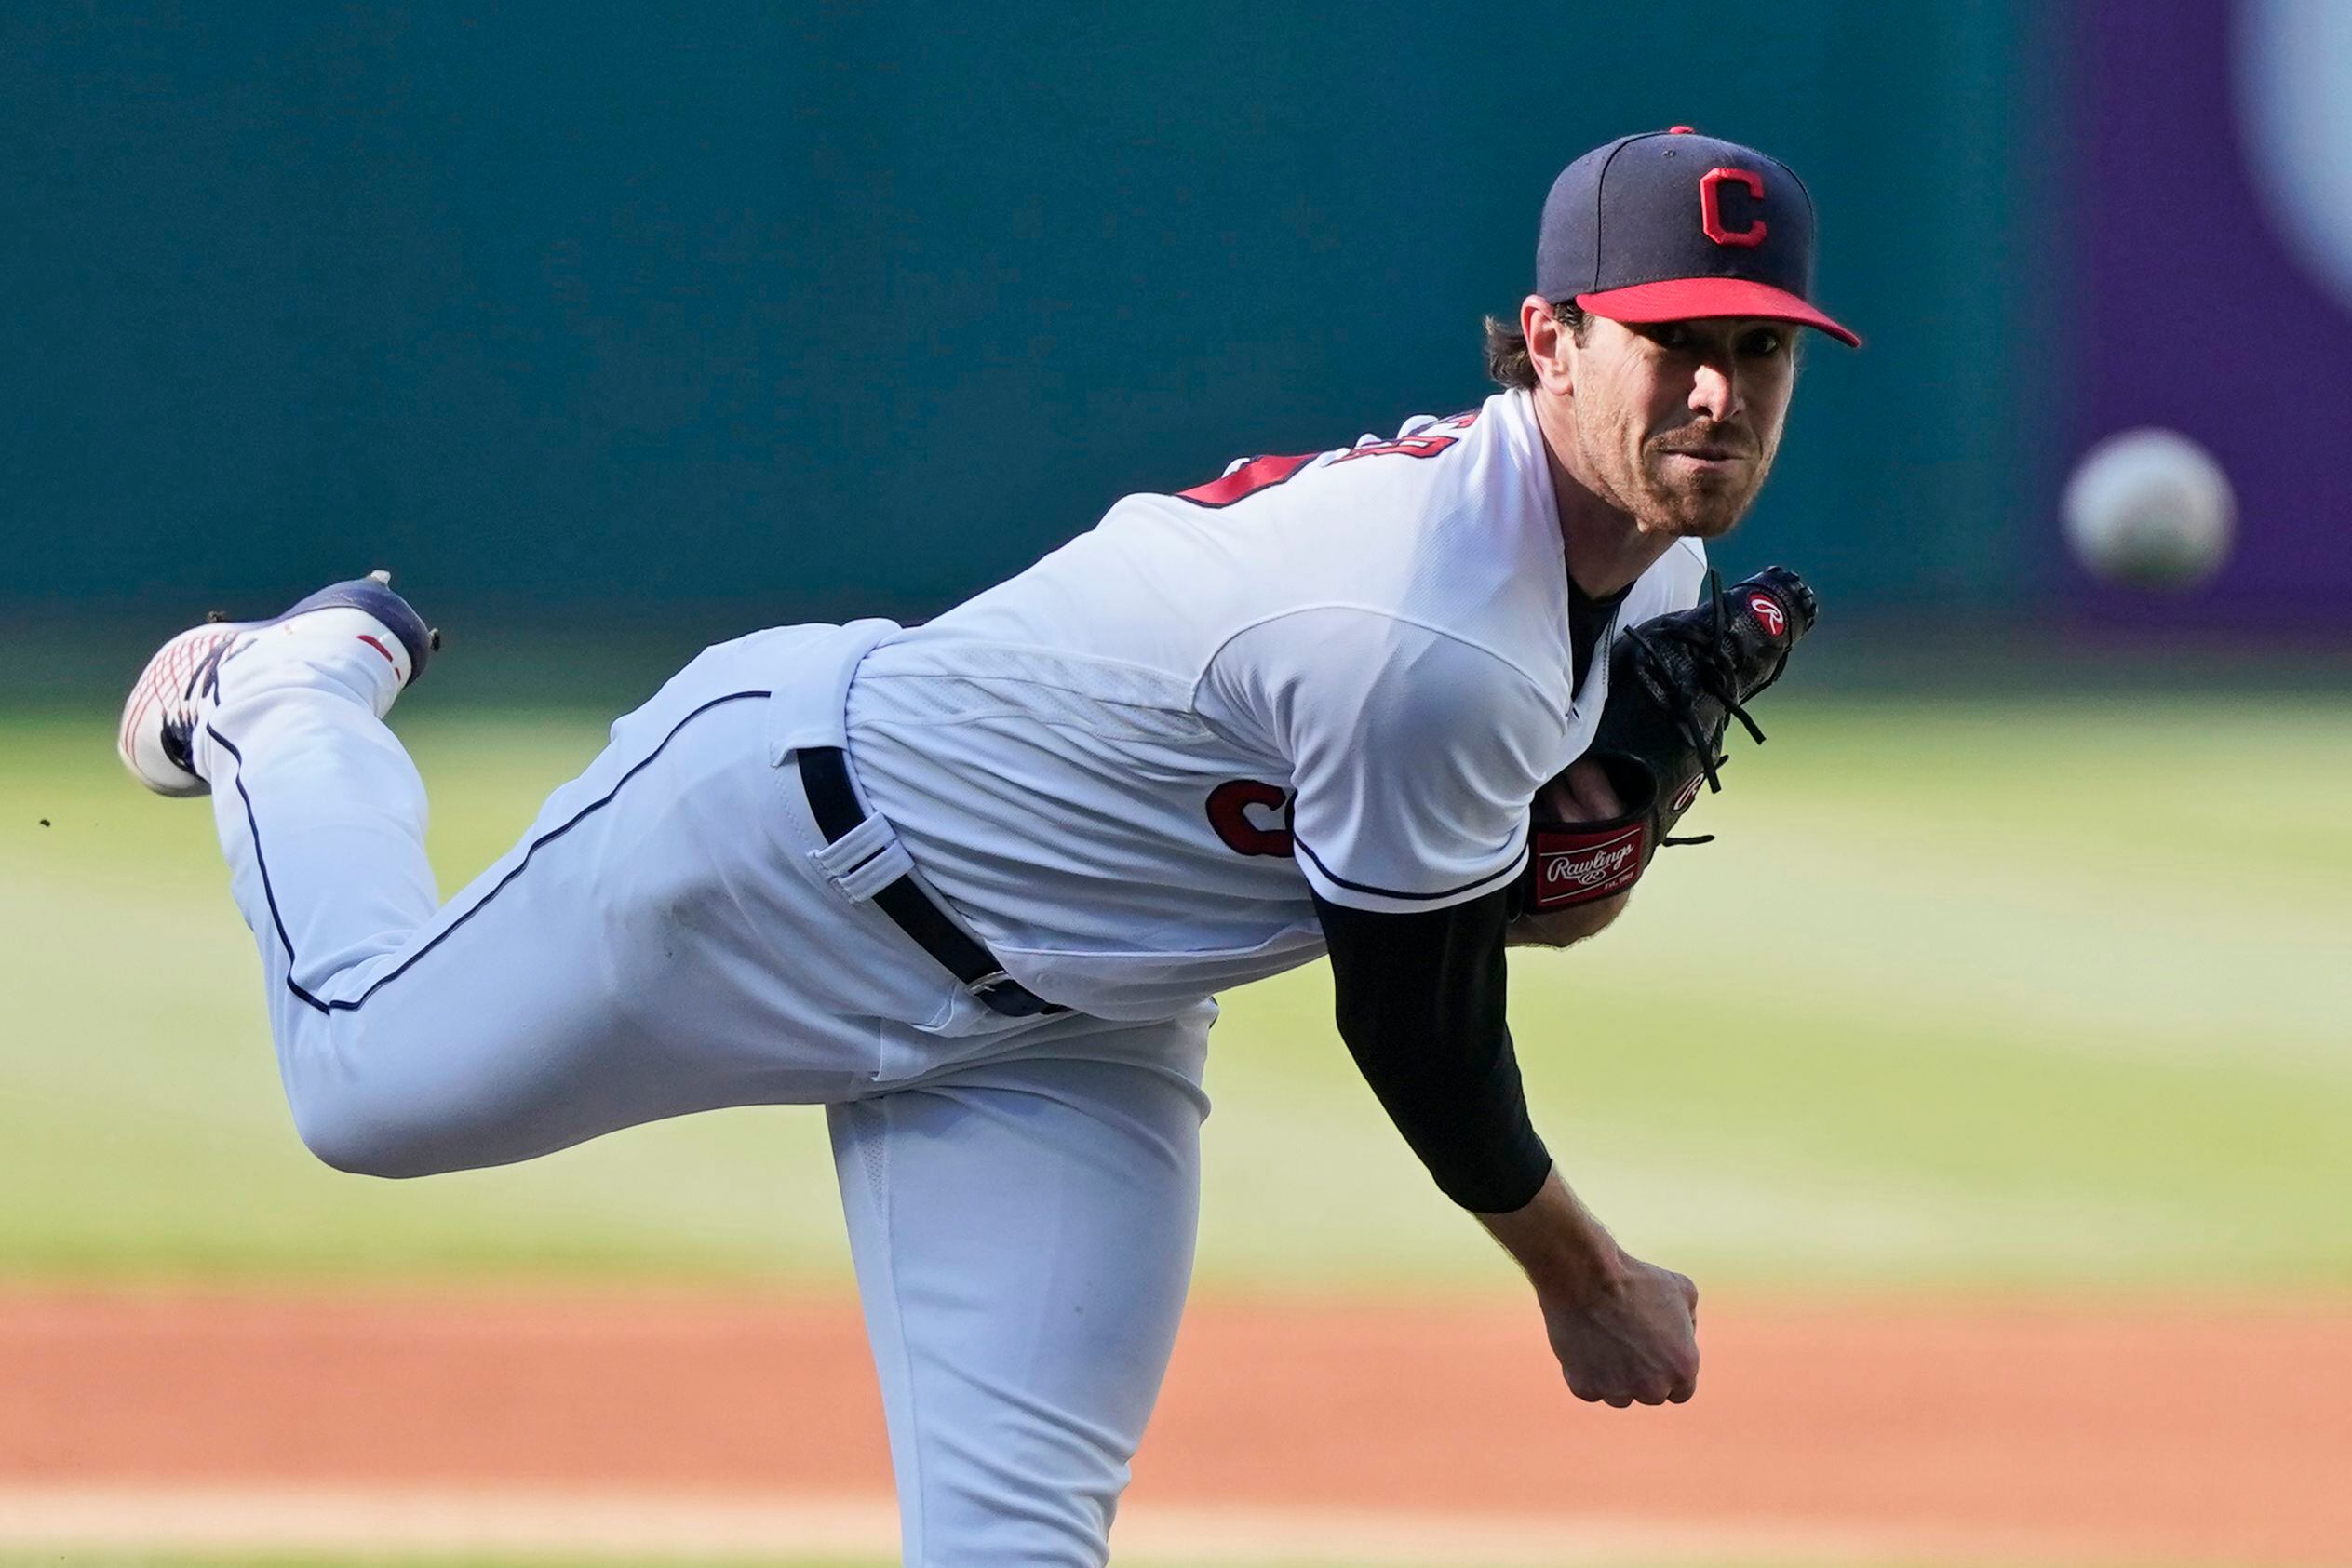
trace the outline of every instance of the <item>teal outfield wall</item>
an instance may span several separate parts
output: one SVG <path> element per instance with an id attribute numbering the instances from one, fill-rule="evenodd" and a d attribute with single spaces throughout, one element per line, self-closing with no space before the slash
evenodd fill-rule
<path id="1" fill-rule="evenodd" d="M 2009 596 L 2048 489 L 2051 358 L 2036 342 L 2052 261 L 2038 206 L 2050 138 L 2049 51 L 2027 0 L 1942 7 L 1828 0 L 1754 7 L 464 5 L 13 7 L 0 27 L 0 199 L 11 220 L 0 268 L 8 342 L 0 604 L 258 602 L 383 559 L 439 605 L 740 604 L 774 617 L 935 610 L 1084 528 L 1122 490 L 1182 488 L 1240 453 L 1325 447 L 1479 398 L 1478 316 L 1513 308 L 1529 275 L 1536 208 L 1559 165 L 1609 135 L 1679 121 L 1763 144 L 1804 171 L 1824 213 L 1821 296 L 1869 340 L 1862 355 L 1815 345 L 1775 489 L 1723 557 L 1736 568 L 1785 557 L 1842 603 Z"/>

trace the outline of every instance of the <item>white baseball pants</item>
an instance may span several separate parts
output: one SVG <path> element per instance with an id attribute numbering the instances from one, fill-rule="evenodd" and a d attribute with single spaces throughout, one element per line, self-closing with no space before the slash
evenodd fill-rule
<path id="1" fill-rule="evenodd" d="M 1201 1066 L 1213 1005 L 1141 1025 L 1072 1015 L 1015 1021 L 990 1014 L 834 872 L 787 752 L 837 734 L 849 670 L 883 626 L 782 628 L 709 650 L 613 730 L 607 751 L 550 799 L 522 843 L 444 905 L 423 851 L 426 797 L 413 765 L 332 654 L 291 638 L 223 665 L 222 704 L 198 744 L 236 900 L 258 941 L 282 1080 L 301 1137 L 325 1161 L 348 1171 L 405 1177 L 526 1159 L 633 1123 L 753 1102 L 827 1104 L 859 1287 L 884 1395 L 908 1564 L 1102 1564 L 1112 1515 L 1165 1368 L 1189 1279 L 1196 1218 Z"/>

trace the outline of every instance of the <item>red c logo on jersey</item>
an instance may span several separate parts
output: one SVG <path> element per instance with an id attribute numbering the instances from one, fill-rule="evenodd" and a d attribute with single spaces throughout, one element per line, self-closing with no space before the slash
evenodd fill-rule
<path id="1" fill-rule="evenodd" d="M 1765 194 L 1763 179 L 1757 173 L 1743 169 L 1715 167 L 1702 175 L 1700 181 L 1702 230 L 1717 245 L 1753 248 L 1763 244 L 1768 228 L 1761 217 L 1753 221 L 1744 229 L 1731 230 L 1725 227 L 1720 206 L 1720 187 L 1727 182 L 1735 182 L 1743 187 L 1754 201 L 1762 202 Z"/>
<path id="2" fill-rule="evenodd" d="M 1294 851 L 1294 837 L 1289 827 L 1296 802 L 1288 791 L 1278 785 L 1256 780 L 1230 780 L 1215 787 L 1206 800 L 1206 815 L 1214 832 L 1228 848 L 1242 855 L 1290 857 Z M 1278 826 L 1263 826 L 1249 815 L 1253 808 L 1270 811 L 1279 808 Z"/>
<path id="3" fill-rule="evenodd" d="M 1767 633 L 1776 637 L 1783 633 L 1786 623 L 1785 613 L 1778 603 L 1767 596 L 1760 593 L 1751 596 L 1750 608 Z"/>

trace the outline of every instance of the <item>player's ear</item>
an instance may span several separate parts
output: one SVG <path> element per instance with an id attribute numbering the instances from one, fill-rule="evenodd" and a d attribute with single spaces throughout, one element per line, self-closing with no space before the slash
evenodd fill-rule
<path id="1" fill-rule="evenodd" d="M 1560 321 L 1552 304 L 1538 294 L 1524 298 L 1520 311 L 1520 324 L 1531 368 L 1539 389 L 1556 396 L 1573 394 L 1575 343 L 1572 330 Z"/>

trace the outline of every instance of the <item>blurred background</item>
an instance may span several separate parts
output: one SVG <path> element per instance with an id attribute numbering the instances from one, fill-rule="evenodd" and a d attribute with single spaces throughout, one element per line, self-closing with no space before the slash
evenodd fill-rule
<path id="1" fill-rule="evenodd" d="M 302 1153 L 276 1091 L 252 962 L 201 809 L 145 797 L 109 755 L 115 705 L 153 646 L 210 608 L 266 614 L 321 583 L 387 565 L 450 642 L 396 724 L 433 788 L 436 865 L 454 893 L 598 748 L 604 728 L 706 642 L 787 620 L 932 615 L 1090 526 L 1119 494 L 1197 484 L 1238 455 L 1324 448 L 1482 398 L 1479 316 L 1516 307 L 1549 181 L 1591 144 L 1676 122 L 1765 147 L 1804 174 L 1822 215 L 1818 296 L 1867 346 L 1811 345 L 1776 478 L 1717 563 L 1794 566 L 1821 589 L 1824 621 L 1693 825 L 1721 840 L 1660 864 L 1626 922 L 1585 949 L 1514 958 L 1514 1023 L 1539 1116 L 1570 1176 L 1629 1246 L 1700 1279 L 1710 1371 L 1687 1411 L 1620 1414 L 1568 1401 L 1503 1261 L 1427 1184 L 1338 1049 L 1321 968 L 1230 997 L 1213 1055 L 1200 1291 L 1120 1538 L 1138 1561 L 2352 1563 L 2352 6 L 2331 0 L 1626 6 L 89 4 L 0 15 L 0 1562 L 578 1558 L 880 1562 L 893 1551 L 886 1466 L 818 1117 L 752 1110 L 638 1131 L 522 1168 L 395 1186 L 332 1174 Z M 2097 581 L 2064 548 L 2060 493 L 2092 442 L 2154 424 L 2203 445 L 2236 489 L 2236 546 L 2211 578 L 2164 593 Z"/>

